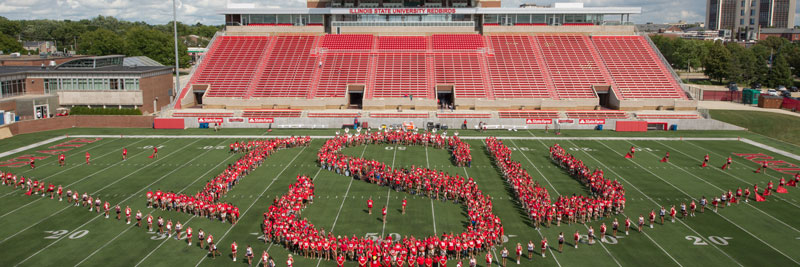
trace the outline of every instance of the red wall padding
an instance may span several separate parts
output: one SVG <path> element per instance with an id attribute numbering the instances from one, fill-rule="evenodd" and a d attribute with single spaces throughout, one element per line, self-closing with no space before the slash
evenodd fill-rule
<path id="1" fill-rule="evenodd" d="M 647 130 L 648 123 L 645 121 L 617 121 L 616 124 L 616 131 L 621 132 L 646 132 Z"/>
<path id="2" fill-rule="evenodd" d="M 157 129 L 185 129 L 184 120 L 183 118 L 156 118 L 154 121 L 154 128 Z"/>

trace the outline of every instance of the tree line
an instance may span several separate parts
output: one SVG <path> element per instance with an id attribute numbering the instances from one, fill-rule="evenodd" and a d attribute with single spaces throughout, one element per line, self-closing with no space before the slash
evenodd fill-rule
<path id="1" fill-rule="evenodd" d="M 134 22 L 121 20 L 108 16 L 100 16 L 77 21 L 65 20 L 10 20 L 0 16 L 0 51 L 6 53 L 19 52 L 25 54 L 29 52 L 34 53 L 39 51 L 26 51 L 20 41 L 54 41 L 59 50 L 65 49 L 84 55 L 103 55 L 122 54 L 128 56 L 147 56 L 165 65 L 174 65 L 175 61 L 172 22 L 159 25 L 153 25 L 142 22 Z M 198 46 L 205 47 L 210 39 L 223 26 L 214 26 L 199 24 L 189 25 L 178 22 L 180 67 L 189 67 L 190 57 L 187 53 L 187 46 Z M 190 35 L 195 35 L 200 38 L 191 38 Z"/>
<path id="2" fill-rule="evenodd" d="M 800 77 L 800 43 L 793 43 L 784 38 L 770 37 L 748 46 L 733 42 L 724 43 L 720 41 L 692 40 L 655 35 L 650 37 L 673 68 L 682 70 L 701 69 L 710 79 L 720 82 L 733 82 L 738 84 L 741 88 L 754 86 L 758 84 L 768 87 L 774 88 L 781 85 L 789 87 L 794 85 L 794 76 Z"/>

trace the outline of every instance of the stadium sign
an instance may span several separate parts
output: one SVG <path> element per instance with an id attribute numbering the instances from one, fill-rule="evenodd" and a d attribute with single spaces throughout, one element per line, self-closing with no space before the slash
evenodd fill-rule
<path id="1" fill-rule="evenodd" d="M 606 124 L 605 119 L 580 119 L 579 122 L 579 124 Z"/>
<path id="2" fill-rule="evenodd" d="M 560 124 L 574 124 L 575 122 L 575 120 L 571 119 L 559 119 L 556 121 Z"/>
<path id="3" fill-rule="evenodd" d="M 349 10 L 349 14 L 418 14 L 422 15 L 427 14 L 456 14 L 456 8 L 354 8 Z"/>
<path id="4" fill-rule="evenodd" d="M 206 118 L 200 117 L 202 118 L 198 118 L 198 123 L 223 123 L 223 118 Z"/>
<path id="5" fill-rule="evenodd" d="M 552 119 L 526 119 L 526 124 L 550 124 L 552 123 Z"/>
<path id="6" fill-rule="evenodd" d="M 248 123 L 274 123 L 274 119 L 272 118 L 248 118 Z"/>
<path id="7" fill-rule="evenodd" d="M 228 122 L 244 122 L 244 119 L 242 118 L 230 118 L 229 117 Z"/>

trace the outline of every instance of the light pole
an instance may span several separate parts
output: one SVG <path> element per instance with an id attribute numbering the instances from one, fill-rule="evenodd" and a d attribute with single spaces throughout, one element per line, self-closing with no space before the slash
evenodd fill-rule
<path id="1" fill-rule="evenodd" d="M 175 83 L 173 89 L 172 98 L 173 100 L 178 97 L 177 94 L 179 92 L 180 88 L 179 61 L 178 46 L 177 18 L 176 11 L 177 7 L 176 0 L 173 0 L 173 20 L 174 40 L 175 62 Z"/>

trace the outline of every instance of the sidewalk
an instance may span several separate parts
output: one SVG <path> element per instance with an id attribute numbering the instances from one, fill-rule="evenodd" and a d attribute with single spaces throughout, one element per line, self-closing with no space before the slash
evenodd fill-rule
<path id="1" fill-rule="evenodd" d="M 723 101 L 698 101 L 698 108 L 702 109 L 717 110 L 738 110 L 757 111 L 777 113 L 800 117 L 800 113 L 797 113 L 786 110 L 780 109 L 768 109 L 760 108 L 756 106 L 745 105 L 738 103 Z"/>

